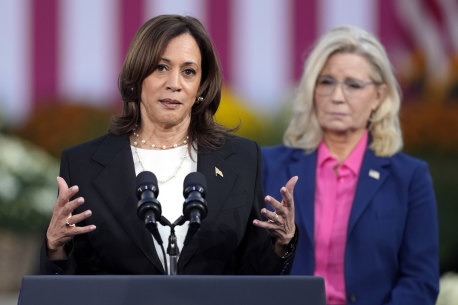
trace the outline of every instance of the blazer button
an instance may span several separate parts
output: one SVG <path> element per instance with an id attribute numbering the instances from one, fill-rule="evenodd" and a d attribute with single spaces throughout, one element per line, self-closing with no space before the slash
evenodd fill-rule
<path id="1" fill-rule="evenodd" d="M 349 298 L 349 301 L 353 303 L 355 303 L 357 299 L 355 294 L 351 294 Z"/>

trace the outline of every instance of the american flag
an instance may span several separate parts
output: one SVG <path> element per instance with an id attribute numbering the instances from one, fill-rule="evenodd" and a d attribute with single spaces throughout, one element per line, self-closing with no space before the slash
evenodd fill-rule
<path id="1" fill-rule="evenodd" d="M 222 64 L 225 86 L 251 107 L 275 111 L 292 92 L 301 74 L 306 56 L 316 38 L 334 26 L 348 24 L 359 26 L 377 35 L 385 46 L 394 65 L 401 73 L 408 74 L 413 68 L 412 54 L 419 50 L 426 56 L 426 74 L 433 79 L 442 81 L 455 72 L 450 65 L 450 58 L 458 54 L 458 0 L 453 0 L 0 0 L 0 114 L 11 124 L 20 124 L 37 107 L 51 100 L 57 100 L 72 103 L 85 103 L 108 108 L 121 102 L 117 89 L 117 77 L 129 44 L 138 28 L 151 17 L 166 13 L 195 16 L 203 22 L 212 37 Z"/>

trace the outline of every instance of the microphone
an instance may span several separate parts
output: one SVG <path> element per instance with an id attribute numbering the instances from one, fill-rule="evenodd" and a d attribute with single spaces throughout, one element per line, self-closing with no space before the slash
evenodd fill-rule
<path id="1" fill-rule="evenodd" d="M 206 191 L 207 185 L 205 176 L 199 172 L 192 172 L 185 177 L 184 182 L 184 186 L 183 195 L 185 199 L 183 206 L 183 214 L 185 219 L 189 221 L 189 225 L 188 232 L 184 244 L 187 244 L 191 238 L 197 231 L 200 227 L 201 221 L 206 217 L 207 213 L 207 204 L 205 199 L 206 195 Z"/>
<path id="2" fill-rule="evenodd" d="M 157 180 L 156 176 L 151 172 L 147 171 L 143 171 L 138 174 L 136 178 L 136 186 L 137 184 L 136 192 L 138 200 L 137 207 L 137 214 L 140 219 L 145 223 L 145 226 L 150 232 L 159 244 L 162 245 L 162 240 L 157 227 L 157 222 L 161 220 L 161 216 L 162 212 L 160 203 L 157 199 L 159 192 Z"/>

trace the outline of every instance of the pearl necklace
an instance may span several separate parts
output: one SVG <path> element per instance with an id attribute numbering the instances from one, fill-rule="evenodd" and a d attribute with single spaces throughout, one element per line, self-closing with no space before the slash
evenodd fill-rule
<path id="1" fill-rule="evenodd" d="M 179 164 L 172 175 L 169 177 L 165 179 L 159 179 L 158 177 L 158 182 L 162 184 L 164 184 L 172 180 L 177 175 L 181 168 L 183 164 L 185 159 L 187 159 L 188 153 L 188 149 L 185 149 L 185 152 L 183 156 L 179 158 L 181 159 Z M 137 150 L 137 146 L 134 146 L 134 150 L 137 158 L 140 164 L 142 171 L 146 170 L 145 169 L 142 161 L 139 155 Z"/>
<path id="2" fill-rule="evenodd" d="M 186 136 L 186 139 L 183 140 L 182 143 L 176 143 L 170 146 L 162 145 L 150 144 L 151 148 L 155 149 L 160 147 L 160 148 L 164 150 L 174 148 L 185 145 L 188 143 L 189 136 Z M 134 128 L 133 133 L 133 134 L 135 138 L 133 141 L 133 145 L 136 147 L 137 147 L 139 143 L 138 144 L 139 135 Z M 142 139 L 140 142 L 144 145 L 149 145 L 145 139 Z"/>

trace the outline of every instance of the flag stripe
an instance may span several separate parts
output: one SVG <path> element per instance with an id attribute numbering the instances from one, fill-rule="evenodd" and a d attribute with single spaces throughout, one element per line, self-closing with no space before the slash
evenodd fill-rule
<path id="1" fill-rule="evenodd" d="M 307 1 L 299 0 L 293 0 L 292 10 L 290 14 L 293 16 L 293 29 L 294 33 L 293 46 L 293 76 L 295 81 L 298 81 L 302 75 L 304 63 L 305 63 L 306 57 L 314 42 L 317 31 L 317 7 L 316 0 Z"/>
<path id="2" fill-rule="evenodd" d="M 279 105 L 279 100 L 282 99 L 289 82 L 291 73 L 290 54 L 291 28 L 289 14 L 291 1 L 261 0 L 235 0 L 231 23 L 233 26 L 232 43 L 233 82 L 232 84 L 239 95 L 248 103 L 255 105 L 263 104 L 263 107 L 271 108 Z"/>
<path id="3" fill-rule="evenodd" d="M 168 1 L 160 0 L 146 0 L 146 6 L 145 15 L 146 19 L 153 17 L 160 14 L 172 14 L 187 15 L 195 17 L 199 19 L 202 23 L 206 24 L 205 5 L 205 0 L 166 0 Z"/>
<path id="4" fill-rule="evenodd" d="M 45 103 L 47 99 L 55 97 L 57 92 L 57 61 L 58 55 L 57 50 L 58 16 L 59 0 L 32 0 L 32 44 L 31 50 L 33 61 L 32 65 L 33 89 L 33 102 L 37 105 Z"/>
<path id="5" fill-rule="evenodd" d="M 392 46 L 391 42 L 395 42 L 396 41 L 395 37 L 399 35 L 395 35 L 398 30 L 399 23 L 396 14 L 393 14 L 395 7 L 393 2 L 398 0 L 378 0 L 377 4 L 377 8 L 379 13 L 378 32 L 379 37 L 381 42 L 387 50 L 390 50 Z"/>
<path id="6" fill-rule="evenodd" d="M 217 1 L 207 0 L 207 15 L 208 29 L 220 60 L 223 72 L 223 78 L 225 82 L 231 83 L 232 79 L 232 66 L 230 52 L 231 50 L 230 45 L 230 34 L 232 15 L 231 0 L 221 0 Z"/>
<path id="7" fill-rule="evenodd" d="M 33 79 L 30 72 L 30 66 L 32 53 L 30 50 L 31 40 L 31 13 L 29 5 L 29 0 L 5 0 L 0 2 L 0 36 L 4 42 L 0 50 L 0 120 L 4 120 L 11 125 L 20 125 L 29 113 L 31 107 L 29 102 Z"/>
<path id="8" fill-rule="evenodd" d="M 213 40 L 222 65 L 224 82 L 242 101 L 258 108 L 270 111 L 281 106 L 281 102 L 288 98 L 302 73 L 304 61 L 317 36 L 337 25 L 354 24 L 378 35 L 385 46 L 395 66 L 400 67 L 405 71 L 409 69 L 413 52 L 420 49 L 426 55 L 427 75 L 435 75 L 445 68 L 451 69 L 449 63 L 458 48 L 458 36 L 453 35 L 458 13 L 457 1 L 423 0 L 419 1 L 399 0 L 306 0 L 77 0 L 1 0 L 0 5 L 0 35 L 6 43 L 0 49 L 0 112 L 4 113 L 7 121 L 18 121 L 36 107 L 48 101 L 58 99 L 65 102 L 86 102 L 100 106 L 111 106 L 112 101 L 119 101 L 117 79 L 121 65 L 134 34 L 147 19 L 165 13 L 196 16 L 206 26 Z M 409 7 L 402 10 L 403 4 Z"/>
<path id="9" fill-rule="evenodd" d="M 374 1 L 360 0 L 348 0 L 344 1 L 338 0 L 321 0 L 319 8 L 319 17 L 320 22 L 318 35 L 320 35 L 337 26 L 344 25 L 353 25 L 364 29 L 369 32 L 374 33 L 375 28 L 377 21 Z M 351 9 L 347 8 L 351 7 Z"/>
<path id="10" fill-rule="evenodd" d="M 140 27 L 143 23 L 144 0 L 120 0 L 120 10 L 121 14 L 120 19 L 121 20 L 120 24 L 121 42 L 120 61 L 122 65 L 122 63 L 127 53 L 128 48 L 135 34 Z"/>
<path id="11" fill-rule="evenodd" d="M 79 0 L 61 2 L 60 23 L 61 34 L 59 38 L 60 46 L 59 52 L 60 56 L 59 60 L 60 97 L 68 101 L 84 103 L 88 102 L 99 106 L 110 105 L 117 99 L 117 76 L 119 69 L 119 59 L 118 6 L 113 4 L 112 0 Z"/>

